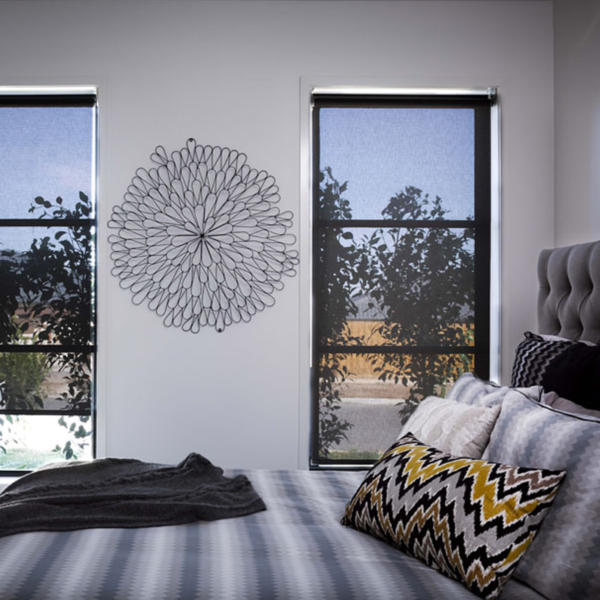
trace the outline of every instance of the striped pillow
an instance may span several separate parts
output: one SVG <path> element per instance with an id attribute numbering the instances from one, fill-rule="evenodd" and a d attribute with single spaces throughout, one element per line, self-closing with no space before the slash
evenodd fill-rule
<path id="1" fill-rule="evenodd" d="M 600 443 L 600 423 L 588 417 L 580 417 L 564 413 L 517 395 L 511 395 L 504 400 L 501 411 L 483 457 L 489 460 L 535 466 L 540 468 L 567 470 L 567 475 L 540 532 L 515 572 L 515 576 L 551 600 L 597 600 L 600 596 Z"/>
<path id="2" fill-rule="evenodd" d="M 549 339 L 528 331 L 524 333 L 525 339 L 517 346 L 512 370 L 511 387 L 541 385 L 543 377 L 550 362 L 575 343 L 569 340 L 557 339 Z"/>
<path id="3" fill-rule="evenodd" d="M 541 386 L 537 385 L 521 388 L 515 388 L 503 386 L 481 380 L 475 375 L 471 373 L 464 373 L 457 380 L 447 393 L 446 398 L 465 404 L 490 407 L 500 405 L 507 394 L 516 392 L 534 400 L 539 400 L 543 391 Z"/>

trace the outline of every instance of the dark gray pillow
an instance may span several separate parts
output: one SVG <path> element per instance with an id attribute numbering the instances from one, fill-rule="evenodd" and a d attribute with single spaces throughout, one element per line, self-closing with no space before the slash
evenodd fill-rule
<path id="1" fill-rule="evenodd" d="M 551 391 L 543 394 L 541 399 L 541 403 L 559 410 L 565 413 L 569 413 L 580 417 L 581 415 L 600 419 L 600 410 L 596 410 L 585 408 L 567 399 L 561 397 L 555 392 Z"/>
<path id="2" fill-rule="evenodd" d="M 547 366 L 542 378 L 542 384 L 546 392 L 554 391 L 561 397 L 571 401 L 583 407 L 594 410 L 600 410 L 600 346 L 588 346 L 582 343 L 577 343 L 571 345 L 551 360 Z"/>

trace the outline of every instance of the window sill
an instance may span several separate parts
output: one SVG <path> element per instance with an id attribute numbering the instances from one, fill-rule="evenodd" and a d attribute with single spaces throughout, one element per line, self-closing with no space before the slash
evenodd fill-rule
<path id="1" fill-rule="evenodd" d="M 14 476 L 0 476 L 0 492 L 7 486 L 12 483 L 18 479 L 18 477 Z"/>

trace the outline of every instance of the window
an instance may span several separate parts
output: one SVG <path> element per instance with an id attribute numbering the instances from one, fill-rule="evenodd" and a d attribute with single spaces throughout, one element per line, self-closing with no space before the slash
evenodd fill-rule
<path id="1" fill-rule="evenodd" d="M 473 371 L 484 378 L 489 378 L 490 336 L 490 244 L 491 98 L 487 95 L 410 96 L 332 94 L 314 93 L 312 110 L 313 160 L 313 309 L 311 466 L 372 463 L 396 439 L 402 423 L 425 395 L 444 395 L 446 389 L 462 372 Z"/>
<path id="2" fill-rule="evenodd" d="M 95 266 L 95 181 L 96 99 L 93 93 L 46 94 L 4 93 L 0 90 L 0 287 L 2 291 L 0 298 L 0 472 L 21 472 L 61 459 L 90 458 L 94 455 L 95 435 L 95 327 L 96 317 Z"/>

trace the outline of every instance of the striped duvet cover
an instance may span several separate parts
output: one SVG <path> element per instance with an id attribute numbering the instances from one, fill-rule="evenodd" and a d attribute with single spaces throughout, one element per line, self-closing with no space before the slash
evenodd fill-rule
<path id="1" fill-rule="evenodd" d="M 0 538 L 0 600 L 171 600 L 182 599 L 223 600 L 232 599 L 265 600 L 275 599 L 448 600 L 477 598 L 459 584 L 378 540 L 338 524 L 344 507 L 365 474 L 357 472 L 259 471 L 229 471 L 228 476 L 245 472 L 267 505 L 267 511 L 239 518 L 183 525 L 137 529 L 93 529 L 68 532 L 35 532 Z M 503 600 L 540 600 L 541 596 L 515 581 L 510 581 L 502 595 Z"/>

